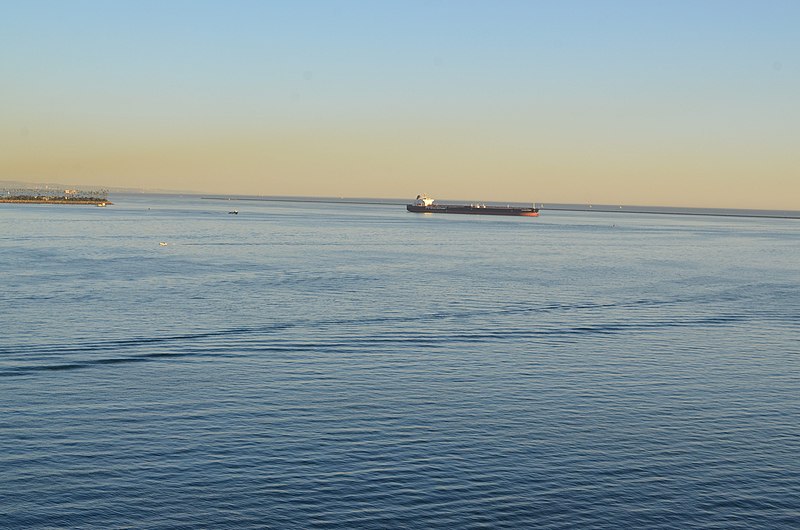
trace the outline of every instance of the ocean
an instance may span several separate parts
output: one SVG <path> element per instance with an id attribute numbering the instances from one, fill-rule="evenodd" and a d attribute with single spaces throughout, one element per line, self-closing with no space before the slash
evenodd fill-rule
<path id="1" fill-rule="evenodd" d="M 550 211 L 535 219 L 410 214 L 397 205 L 205 200 L 198 196 L 112 195 L 113 207 L 0 204 L 0 528 L 648 528 L 799 528 L 800 519 L 800 220 Z"/>

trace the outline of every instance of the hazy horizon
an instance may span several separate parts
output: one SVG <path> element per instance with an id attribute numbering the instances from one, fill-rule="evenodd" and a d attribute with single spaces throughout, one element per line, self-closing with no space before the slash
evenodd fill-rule
<path id="1" fill-rule="evenodd" d="M 800 10 L 798 2 L 677 2 L 658 4 L 626 1 L 536 3 L 512 1 L 368 3 L 351 1 L 251 2 L 7 2 L 0 6 L 4 29 L 0 37 L 0 179 L 218 194 L 410 198 L 423 191 L 435 196 L 552 203 L 604 204 L 800 210 L 800 156 L 795 144 L 800 135 L 800 41 L 795 28 Z"/>

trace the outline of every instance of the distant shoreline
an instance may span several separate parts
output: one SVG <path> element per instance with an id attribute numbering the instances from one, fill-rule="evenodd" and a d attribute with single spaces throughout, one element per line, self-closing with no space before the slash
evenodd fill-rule
<path id="1" fill-rule="evenodd" d="M 0 198 L 0 203 L 27 204 L 56 204 L 61 205 L 65 204 L 80 205 L 113 205 L 111 201 L 100 199 L 85 199 L 33 198 L 11 198 L 13 199 Z"/>
<path id="2" fill-rule="evenodd" d="M 332 204 L 349 204 L 372 205 L 380 205 L 403 206 L 407 202 L 399 202 L 389 199 L 352 199 L 318 198 L 292 197 L 235 197 L 213 196 L 203 196 L 200 198 L 205 200 L 248 201 L 279 202 L 313 203 Z"/>
<path id="3" fill-rule="evenodd" d="M 800 219 L 800 212 L 794 215 L 790 214 L 780 214 L 737 212 L 728 213 L 724 212 L 673 211 L 661 211 L 641 209 L 610 209 L 606 207 L 600 207 L 596 208 L 590 207 L 585 208 L 551 207 L 546 208 L 542 207 L 541 210 L 580 212 L 593 212 L 623 214 L 669 215 L 686 216 L 734 217 L 755 218 L 786 219 Z"/>

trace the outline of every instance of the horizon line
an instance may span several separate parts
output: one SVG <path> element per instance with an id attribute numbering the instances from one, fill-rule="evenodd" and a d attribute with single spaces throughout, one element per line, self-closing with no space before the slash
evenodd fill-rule
<path id="1" fill-rule="evenodd" d="M 629 214 L 664 215 L 765 218 L 772 219 L 800 219 L 800 210 L 699 207 L 664 206 L 591 204 L 569 203 L 551 203 L 549 207 L 542 203 L 532 202 L 541 210 L 577 212 L 585 213 L 590 212 Z M 403 206 L 409 202 L 396 198 L 377 198 L 306 196 L 281 196 L 196 194 L 201 200 L 211 200 L 269 202 L 281 202 L 370 205 Z M 491 205 L 504 203 L 513 205 L 532 204 L 512 201 L 480 201 Z M 445 198 L 441 204 L 457 204 L 465 202 Z"/>

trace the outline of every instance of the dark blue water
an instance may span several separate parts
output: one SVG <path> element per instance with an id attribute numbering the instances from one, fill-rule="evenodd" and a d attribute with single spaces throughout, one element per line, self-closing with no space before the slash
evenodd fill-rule
<path id="1" fill-rule="evenodd" d="M 0 527 L 9 528 L 799 528 L 800 516 L 800 225 L 797 220 L 717 218 L 546 212 L 538 219 L 415 215 L 395 206 L 234 202 L 148 196 L 117 196 L 113 207 L 0 205 Z"/>

